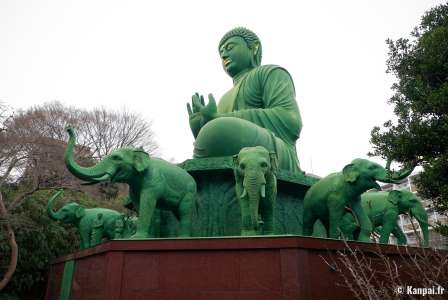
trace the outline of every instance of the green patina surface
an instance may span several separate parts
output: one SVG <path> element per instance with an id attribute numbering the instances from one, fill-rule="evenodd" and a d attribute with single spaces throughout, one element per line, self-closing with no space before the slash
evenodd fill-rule
<path id="1" fill-rule="evenodd" d="M 223 157 L 195 159 L 188 160 L 178 165 L 192 175 L 197 184 L 197 196 L 195 206 L 193 210 L 192 229 L 192 237 L 238 236 L 241 234 L 241 208 L 236 194 L 233 156 Z M 306 175 L 302 173 L 291 174 L 290 172 L 280 171 L 277 177 L 277 196 L 274 205 L 274 234 L 302 234 L 303 199 L 306 192 L 318 179 Z M 178 221 L 172 212 L 164 210 L 158 210 L 151 226 L 151 237 L 177 237 Z M 319 223 L 315 232 L 322 232 L 322 227 Z M 326 237 L 325 233 L 319 233 L 316 235 Z M 262 233 L 261 229 L 258 234 Z"/>
<path id="2" fill-rule="evenodd" d="M 197 93 L 192 96 L 192 102 L 187 104 L 190 126 L 195 140 L 192 159 L 177 165 L 150 156 L 141 149 L 120 148 L 105 157 L 94 166 L 86 168 L 76 164 L 73 155 L 75 140 L 74 129 L 68 127 L 69 139 L 65 156 L 65 161 L 68 168 L 75 176 L 90 183 L 109 181 L 125 183 L 129 185 L 129 197 L 124 206 L 137 211 L 136 232 L 130 239 L 180 236 L 185 237 L 230 236 L 264 234 L 300 234 L 340 238 L 340 224 L 345 213 L 352 213 L 360 224 L 358 240 L 368 241 L 372 232 L 372 224 L 360 203 L 360 195 L 369 189 L 379 187 L 376 181 L 395 183 L 409 175 L 413 168 L 405 168 L 396 172 L 364 159 L 356 159 L 344 167 L 342 172 L 331 174 L 320 180 L 305 175 L 300 169 L 295 145 L 300 135 L 302 124 L 300 113 L 295 97 L 295 90 L 292 78 L 284 68 L 273 65 L 261 65 L 262 47 L 259 37 L 248 29 L 239 27 L 231 30 L 224 35 L 218 47 L 223 69 L 232 79 L 233 85 L 221 98 L 218 105 L 211 93 L 207 105 L 203 97 Z"/>
<path id="3" fill-rule="evenodd" d="M 295 90 L 292 78 L 285 69 L 274 65 L 261 65 L 262 49 L 261 42 L 257 35 L 248 29 L 239 27 L 227 32 L 221 40 L 218 48 L 223 68 L 233 81 L 233 87 L 224 94 L 217 105 L 213 96 L 209 94 L 209 104 L 205 104 L 203 97 L 196 93 L 192 98 L 192 105 L 188 104 L 190 126 L 195 137 L 194 157 L 199 158 L 235 155 L 244 147 L 264 146 L 268 151 L 277 153 L 279 168 L 293 172 L 300 172 L 295 144 L 300 135 L 302 124 L 300 113 L 295 97 Z"/>

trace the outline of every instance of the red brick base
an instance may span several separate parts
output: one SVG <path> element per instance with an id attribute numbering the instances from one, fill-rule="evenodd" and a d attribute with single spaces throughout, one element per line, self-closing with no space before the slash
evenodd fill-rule
<path id="1" fill-rule="evenodd" d="M 113 241 L 65 256 L 54 262 L 51 267 L 46 299 L 59 299 L 62 282 L 61 278 L 65 261 L 76 260 L 71 289 L 70 299 L 129 299 L 218 300 L 333 299 L 353 299 L 351 293 L 341 285 L 343 281 L 339 273 L 332 270 L 327 263 L 337 260 L 336 251 L 344 249 L 345 245 L 342 241 L 293 236 L 278 236 L 280 237 L 173 239 L 130 241 Z M 367 252 L 378 250 L 375 245 L 351 242 L 350 246 Z M 396 246 L 382 245 L 380 251 L 399 258 Z"/>

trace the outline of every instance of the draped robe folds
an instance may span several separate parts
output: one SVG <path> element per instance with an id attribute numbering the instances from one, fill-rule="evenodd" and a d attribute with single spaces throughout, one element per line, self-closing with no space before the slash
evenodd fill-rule
<path id="1" fill-rule="evenodd" d="M 263 146 L 270 151 L 276 152 L 279 163 L 279 168 L 292 172 L 300 171 L 295 145 L 300 133 L 302 126 L 300 114 L 295 98 L 295 91 L 293 82 L 288 72 L 279 66 L 271 65 L 263 65 L 251 70 L 235 80 L 233 88 L 223 95 L 218 105 L 219 117 L 210 121 L 201 128 L 195 142 L 194 157 L 212 157 L 238 154 L 239 150 L 244 147 L 255 146 Z"/>

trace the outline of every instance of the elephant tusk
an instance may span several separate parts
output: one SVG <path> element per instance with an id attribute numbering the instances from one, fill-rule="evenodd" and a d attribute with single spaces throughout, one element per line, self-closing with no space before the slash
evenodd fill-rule
<path id="1" fill-rule="evenodd" d="M 103 182 L 109 180 L 111 177 L 111 175 L 107 173 L 103 175 L 103 176 L 95 178 L 93 178 L 93 181 L 98 182 Z"/>
<path id="2" fill-rule="evenodd" d="M 262 198 L 265 198 L 266 186 L 265 184 L 262 184 L 260 188 L 260 193 Z"/>
<path id="3" fill-rule="evenodd" d="M 240 198 L 244 198 L 247 194 L 246 188 L 243 188 L 243 191 L 240 197 Z"/>

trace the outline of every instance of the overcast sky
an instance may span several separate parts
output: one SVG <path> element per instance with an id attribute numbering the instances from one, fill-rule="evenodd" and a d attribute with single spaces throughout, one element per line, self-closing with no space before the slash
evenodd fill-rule
<path id="1" fill-rule="evenodd" d="M 392 117 L 392 108 L 386 103 L 392 93 L 390 88 L 395 78 L 385 73 L 388 48 L 384 40 L 408 36 L 426 10 L 445 1 L 418 0 L 288 1 L 131 1 L 82 1 L 42 0 L 38 1 L 0 0 L 0 99 L 15 108 L 24 108 L 54 100 L 81 108 L 104 106 L 114 109 L 126 108 L 152 120 L 157 140 L 161 147 L 161 157 L 179 162 L 191 157 L 193 138 L 190 132 L 185 105 L 195 91 L 204 94 L 213 93 L 217 99 L 232 86 L 232 82 L 222 69 L 217 50 L 218 42 L 224 33 L 236 26 L 246 26 L 258 34 L 263 46 L 263 64 L 277 64 L 287 69 L 294 79 L 297 99 L 304 125 L 297 147 L 302 169 L 320 175 L 340 170 L 346 164 L 356 157 L 367 158 L 366 153 L 371 150 L 369 140 L 372 127 L 383 123 Z"/>

